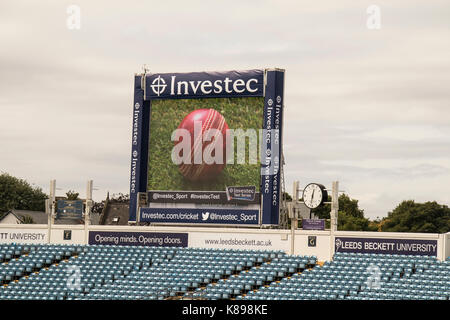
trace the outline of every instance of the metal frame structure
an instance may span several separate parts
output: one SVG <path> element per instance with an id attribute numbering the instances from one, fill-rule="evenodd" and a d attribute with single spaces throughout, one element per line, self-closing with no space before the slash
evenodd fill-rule
<path id="1" fill-rule="evenodd" d="M 324 189 L 327 191 L 331 191 L 331 202 L 323 202 L 323 204 L 331 204 L 330 221 L 330 248 L 332 248 L 334 255 L 334 249 L 335 233 L 337 230 L 337 226 L 339 206 L 338 198 L 339 198 L 339 181 L 333 181 L 331 190 L 329 189 Z M 291 251 L 292 255 L 294 251 L 295 239 L 295 231 L 298 227 L 298 222 L 299 218 L 298 214 L 300 209 L 299 208 L 299 204 L 301 204 L 299 192 L 303 190 L 299 188 L 299 182 L 294 180 L 293 187 L 293 200 L 287 204 L 289 214 L 289 218 L 291 219 Z"/>
<path id="2" fill-rule="evenodd" d="M 270 134 L 271 138 L 261 146 L 261 197 L 260 220 L 256 226 L 278 226 L 282 194 L 282 185 L 281 168 L 283 164 L 282 157 L 282 138 L 285 70 L 281 69 L 259 69 L 240 71 L 179 73 L 148 73 L 146 67 L 143 74 L 135 74 L 134 83 L 134 91 L 132 133 L 129 224 L 136 224 L 139 220 L 140 210 L 138 200 L 138 194 L 147 192 L 147 183 L 148 163 L 151 107 L 152 101 L 162 99 L 183 99 L 245 97 L 253 96 L 258 97 L 264 97 L 263 129 Z M 186 84 L 192 82 L 198 83 L 197 89 L 202 81 L 216 84 L 217 79 L 231 79 L 243 82 L 238 79 L 250 79 L 257 90 L 250 90 L 249 86 L 245 86 L 245 90 L 236 91 L 223 89 L 220 93 L 199 91 L 191 92 L 176 93 L 174 84 L 175 78 L 183 80 Z"/>

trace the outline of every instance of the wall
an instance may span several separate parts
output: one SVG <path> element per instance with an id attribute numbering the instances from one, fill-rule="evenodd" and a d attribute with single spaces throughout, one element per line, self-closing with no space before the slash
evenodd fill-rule
<path id="1" fill-rule="evenodd" d="M 53 225 L 50 235 L 50 242 L 61 244 L 83 244 L 88 243 L 88 230 L 101 232 L 142 236 L 149 235 L 147 239 L 160 235 L 165 239 L 168 235 L 175 239 L 181 239 L 180 246 L 225 249 L 270 250 L 281 250 L 289 254 L 306 255 L 315 255 L 319 261 L 326 261 L 331 260 L 334 253 L 334 245 L 335 237 L 360 238 L 369 239 L 373 238 L 382 239 L 408 239 L 431 240 L 437 241 L 437 259 L 444 260 L 450 256 L 450 233 L 444 234 L 390 233 L 372 232 L 349 232 L 339 231 L 332 234 L 328 231 L 296 230 L 292 237 L 291 230 L 243 228 L 186 227 L 174 226 L 131 226 L 103 226 L 93 225 L 86 228 L 82 225 Z M 0 243 L 49 243 L 48 232 L 48 225 L 22 225 L 12 224 L 10 225 L 0 225 Z M 71 230 L 71 240 L 64 239 L 64 233 Z M 310 240 L 315 240 L 315 246 L 311 246 Z"/>
<path id="2" fill-rule="evenodd" d="M 51 243 L 60 244 L 85 244 L 85 229 L 84 225 L 53 225 L 51 232 L 51 237 L 50 239 Z M 64 240 L 64 231 L 70 231 L 70 240 Z"/>
<path id="3" fill-rule="evenodd" d="M 301 230 L 296 230 L 294 237 L 294 254 L 301 255 L 313 255 L 317 257 L 318 261 L 327 261 L 331 260 L 332 256 L 330 250 L 331 240 L 330 231 L 323 231 Z M 310 241 L 315 239 L 315 247 Z"/>
<path id="4" fill-rule="evenodd" d="M 290 253 L 290 240 L 289 231 L 283 230 L 271 230 L 249 229 L 228 229 L 221 231 L 208 229 L 196 230 L 194 229 L 189 232 L 189 246 L 193 247 L 214 248 L 233 249 L 262 250 L 281 250 Z"/>
<path id="5" fill-rule="evenodd" d="M 228 249 L 268 250 L 282 250 L 288 253 L 290 252 L 290 243 L 288 235 L 289 231 L 285 230 L 265 230 L 250 228 L 236 228 L 176 227 L 159 226 L 155 227 L 142 227 L 104 226 L 91 226 L 90 230 L 114 233 L 118 232 L 131 231 L 138 233 L 144 232 L 151 233 L 173 234 L 174 233 L 188 234 L 188 247 L 194 247 Z"/>
<path id="6" fill-rule="evenodd" d="M 2 225 L 5 224 L 5 225 L 12 224 L 19 224 L 20 221 L 11 213 L 9 213 L 1 220 L 0 224 Z"/>
<path id="7" fill-rule="evenodd" d="M 431 241 L 436 242 L 437 247 L 436 250 L 436 255 L 439 260 L 444 259 L 444 253 L 443 251 L 444 243 L 442 235 L 438 234 L 426 233 L 404 233 L 382 232 L 358 232 L 342 231 L 338 231 L 334 233 L 334 238 L 339 237 L 353 238 L 376 239 L 380 239 L 411 240 L 420 240 Z M 335 249 L 334 245 L 329 247 L 333 255 Z"/>
<path id="8" fill-rule="evenodd" d="M 27 224 L 25 228 L 24 225 L 10 224 L 12 225 L 3 225 L 3 223 L 0 227 L 0 243 L 28 243 L 32 244 L 47 243 L 48 241 L 48 229 L 46 225 L 37 225 Z"/>
<path id="9" fill-rule="evenodd" d="M 450 258 L 450 232 L 449 232 L 444 235 L 445 239 L 444 241 L 445 245 L 445 250 L 444 259 L 448 258 L 449 256 Z"/>

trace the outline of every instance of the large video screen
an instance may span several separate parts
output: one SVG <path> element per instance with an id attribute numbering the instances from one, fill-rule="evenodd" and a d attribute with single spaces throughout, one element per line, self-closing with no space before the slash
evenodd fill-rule
<path id="1" fill-rule="evenodd" d="M 151 102 L 148 177 L 148 190 L 187 191 L 225 191 L 228 186 L 255 186 L 258 193 L 261 179 L 260 152 L 260 133 L 263 123 L 264 97 L 237 97 L 233 98 L 168 99 L 156 100 Z"/>

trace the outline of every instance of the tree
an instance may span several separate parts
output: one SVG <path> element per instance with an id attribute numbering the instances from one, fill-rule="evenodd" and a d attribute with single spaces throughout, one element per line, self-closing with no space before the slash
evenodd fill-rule
<path id="1" fill-rule="evenodd" d="M 45 199 L 48 198 L 41 188 L 31 186 L 27 181 L 12 176 L 7 173 L 0 173 L 0 213 L 3 212 L 14 209 L 20 210 L 45 211 Z"/>
<path id="2" fill-rule="evenodd" d="M 94 201 L 93 205 L 91 209 L 91 212 L 96 214 L 100 214 L 102 212 L 105 205 L 105 201 L 97 202 Z"/>
<path id="3" fill-rule="evenodd" d="M 330 219 L 331 205 L 329 204 L 324 204 L 315 209 L 312 209 L 311 212 L 313 214 L 320 219 Z M 332 199 L 331 196 L 328 196 L 328 198 L 326 202 L 331 202 Z"/>
<path id="4" fill-rule="evenodd" d="M 377 227 L 375 226 L 371 225 L 369 219 L 362 217 L 357 217 L 350 215 L 346 212 L 344 211 L 339 211 L 338 216 L 338 230 L 347 231 L 377 231 Z"/>
<path id="5" fill-rule="evenodd" d="M 429 233 L 445 233 L 450 231 L 450 208 L 445 205 L 441 205 L 434 201 L 434 202 L 417 203 L 413 200 L 408 200 L 400 203 L 393 211 L 389 212 L 387 217 L 382 220 L 380 224 L 382 231 L 391 232 L 406 232 Z"/>
<path id="6" fill-rule="evenodd" d="M 79 193 L 76 192 L 72 190 L 69 190 L 66 194 L 67 200 L 76 200 L 80 199 L 77 197 L 79 197 Z"/>
<path id="7" fill-rule="evenodd" d="M 28 215 L 25 215 L 20 218 L 22 218 L 20 223 L 23 224 L 33 224 L 34 222 L 33 218 L 32 217 Z"/>
<path id="8" fill-rule="evenodd" d="M 291 196 L 288 192 L 283 192 L 282 196 L 283 195 L 282 199 L 286 200 L 287 201 L 291 201 L 293 200 Z"/>
<path id="9" fill-rule="evenodd" d="M 359 208 L 358 201 L 354 199 L 350 199 L 348 195 L 344 194 L 341 194 L 338 199 L 339 207 L 339 212 L 345 212 L 347 216 L 358 218 L 364 218 L 364 210 Z M 322 219 L 330 219 L 331 206 L 330 204 L 326 204 L 312 210 L 315 215 Z M 331 196 L 328 196 L 327 202 L 331 202 Z"/>
<path id="10" fill-rule="evenodd" d="M 117 193 L 119 194 L 112 194 L 110 201 L 113 203 L 129 203 L 130 199 L 130 198 L 129 194 L 125 194 L 125 195 L 121 193 Z"/>
<path id="11" fill-rule="evenodd" d="M 341 194 L 338 199 L 339 206 L 338 217 L 338 230 L 355 231 L 377 231 L 377 227 L 370 223 L 369 219 L 364 217 L 364 210 L 359 208 L 358 200 L 352 199 L 346 194 Z M 321 219 L 330 219 L 331 205 L 329 204 L 325 204 L 311 211 L 316 216 Z M 329 196 L 327 202 L 331 202 L 331 196 Z"/>

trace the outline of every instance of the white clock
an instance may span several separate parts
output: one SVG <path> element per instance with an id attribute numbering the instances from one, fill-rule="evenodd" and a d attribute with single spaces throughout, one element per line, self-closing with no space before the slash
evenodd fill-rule
<path id="1" fill-rule="evenodd" d="M 326 189 L 323 185 L 316 183 L 310 183 L 304 188 L 303 193 L 303 201 L 307 208 L 313 209 L 319 207 L 322 203 L 328 199 L 328 195 Z"/>

